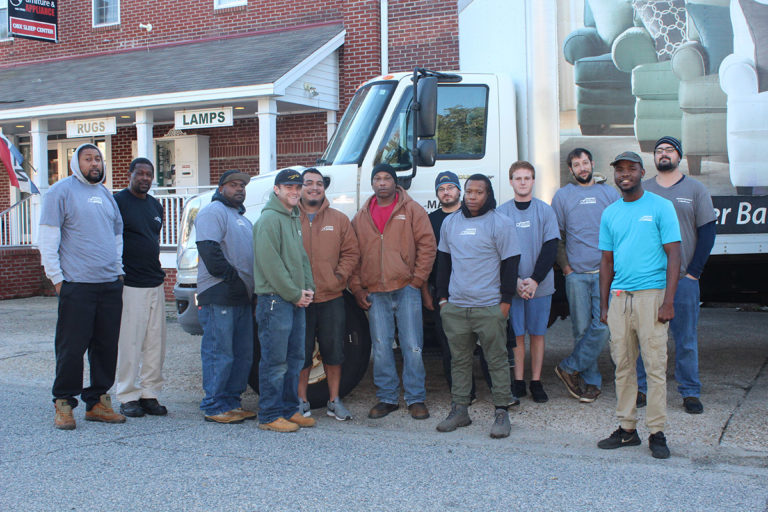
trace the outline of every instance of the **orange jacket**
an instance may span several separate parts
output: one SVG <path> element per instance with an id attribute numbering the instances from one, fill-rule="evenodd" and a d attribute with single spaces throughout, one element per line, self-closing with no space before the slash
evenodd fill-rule
<path id="1" fill-rule="evenodd" d="M 356 235 L 347 216 L 338 210 L 331 208 L 326 198 L 311 223 L 301 203 L 299 203 L 303 245 L 309 258 L 315 285 L 315 291 L 314 302 L 325 302 L 341 296 L 343 291 L 347 286 L 348 279 L 358 264 L 359 258 L 359 250 Z"/>
<path id="2" fill-rule="evenodd" d="M 398 290 L 409 284 L 419 289 L 429 276 L 436 254 L 436 242 L 428 216 L 423 207 L 411 199 L 404 189 L 397 186 L 398 200 L 385 226 L 383 234 L 378 231 L 371 216 L 369 208 L 373 196 L 369 198 L 351 221 L 357 235 L 361 254 L 360 263 L 350 279 L 350 290 L 354 293 L 364 290 L 371 292 L 386 292 Z"/>

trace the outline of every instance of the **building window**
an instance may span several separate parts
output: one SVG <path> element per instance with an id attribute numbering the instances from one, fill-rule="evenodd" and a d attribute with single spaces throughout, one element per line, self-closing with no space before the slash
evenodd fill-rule
<path id="1" fill-rule="evenodd" d="M 93 27 L 112 25 L 120 24 L 119 0 L 93 0 L 92 4 L 93 8 Z"/>
<path id="2" fill-rule="evenodd" d="M 238 6 L 247 5 L 247 0 L 214 0 L 214 8 L 217 9 L 233 7 Z"/>
<path id="3" fill-rule="evenodd" d="M 7 0 L 0 0 L 0 40 L 4 40 L 9 38 L 8 29 L 8 15 Z"/>

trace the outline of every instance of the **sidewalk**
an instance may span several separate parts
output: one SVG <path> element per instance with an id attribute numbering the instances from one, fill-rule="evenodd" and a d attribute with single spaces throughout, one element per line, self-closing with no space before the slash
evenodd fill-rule
<path id="1" fill-rule="evenodd" d="M 768 455 L 768 368 L 768 313 L 738 311 L 734 308 L 702 309 L 700 325 L 700 367 L 704 391 L 701 398 L 706 411 L 701 415 L 685 414 L 672 374 L 673 356 L 671 352 L 668 376 L 668 426 L 665 432 L 674 456 L 709 462 L 723 461 L 750 466 L 763 466 Z M 536 404 L 528 397 L 522 398 L 522 404 L 511 411 L 513 433 L 510 443 L 520 443 L 534 452 L 553 448 L 593 451 L 595 443 L 617 428 L 614 414 L 615 398 L 610 357 L 606 347 L 599 364 L 604 377 L 603 393 L 594 404 L 581 404 L 569 396 L 553 371 L 555 364 L 570 352 L 571 342 L 569 321 L 557 321 L 548 332 L 542 381 L 550 397 L 549 403 Z M 53 342 L 57 303 L 55 298 L 37 298 L 0 301 L 0 387 L 22 386 L 34 389 L 34 396 L 48 396 L 54 373 Z M 370 370 L 359 386 L 345 400 L 356 419 L 347 427 L 352 429 L 421 432 L 433 443 L 486 436 L 493 415 L 489 392 L 482 378 L 477 379 L 478 401 L 469 409 L 475 423 L 453 434 L 438 435 L 433 428 L 449 411 L 450 399 L 437 352 L 429 351 L 424 355 L 427 372 L 427 403 L 433 416 L 425 421 L 413 422 L 404 407 L 382 420 L 368 420 L 367 411 L 376 401 Z M 175 322 L 173 308 L 169 307 L 168 344 L 165 372 L 167 381 L 163 400 L 174 404 L 170 416 L 193 420 L 201 415 L 198 406 L 202 394 L 200 378 L 199 337 L 185 334 Z M 325 409 L 314 411 L 322 426 L 337 423 L 325 417 Z M 644 425 L 644 412 L 641 408 L 638 428 L 644 443 L 648 435 Z M 250 389 L 245 398 L 245 406 L 257 407 L 257 397 Z M 53 407 L 39 420 L 44 423 L 52 422 Z"/>

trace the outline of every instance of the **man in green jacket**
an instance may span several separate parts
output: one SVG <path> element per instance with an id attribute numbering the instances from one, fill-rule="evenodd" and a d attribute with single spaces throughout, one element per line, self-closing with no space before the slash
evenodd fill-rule
<path id="1" fill-rule="evenodd" d="M 300 212 L 297 206 L 301 195 L 302 181 L 301 174 L 293 169 L 286 169 L 277 174 L 272 194 L 253 230 L 255 264 L 254 268 L 255 292 L 258 296 L 256 311 L 261 352 L 259 367 L 259 427 L 264 430 L 283 432 L 295 432 L 301 427 L 312 427 L 315 423 L 314 418 L 305 418 L 299 411 L 298 380 L 304 361 L 305 309 L 313 300 L 314 287 L 309 260 L 303 246 L 301 234 Z"/>

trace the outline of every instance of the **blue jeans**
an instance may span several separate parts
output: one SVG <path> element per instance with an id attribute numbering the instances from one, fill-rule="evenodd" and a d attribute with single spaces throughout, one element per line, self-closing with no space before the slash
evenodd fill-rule
<path id="1" fill-rule="evenodd" d="M 261 359 L 259 363 L 259 410 L 258 415 L 260 423 L 269 423 L 281 417 L 288 419 L 299 410 L 298 386 L 299 374 L 304 364 L 305 353 L 305 309 L 298 307 L 275 294 L 258 295 L 256 318 L 261 349 Z"/>
<path id="2" fill-rule="evenodd" d="M 601 388 L 602 378 L 598 368 L 598 359 L 609 337 L 609 331 L 608 326 L 600 322 L 600 311 L 599 274 L 579 273 L 574 272 L 566 276 L 566 292 L 569 305 L 574 341 L 574 348 L 571 354 L 559 364 L 560 368 L 570 373 L 579 372 L 586 384 Z"/>
<path id="3" fill-rule="evenodd" d="M 675 342 L 675 379 L 678 384 L 678 390 L 682 397 L 700 397 L 701 383 L 699 379 L 697 326 L 699 314 L 700 288 L 697 280 L 684 277 L 679 280 L 674 300 L 675 316 L 668 326 Z M 646 394 L 647 387 L 645 370 L 643 365 L 642 358 L 638 357 L 637 364 L 638 390 Z"/>
<path id="4" fill-rule="evenodd" d="M 403 360 L 403 383 L 405 400 L 408 405 L 425 401 L 425 371 L 422 358 L 423 336 L 421 291 L 408 285 L 401 289 L 390 292 L 370 293 L 369 325 L 373 344 L 374 372 L 374 383 L 377 388 L 377 397 L 379 401 L 391 404 L 397 404 L 399 399 L 399 380 L 393 350 L 395 331 L 395 321 L 397 322 L 398 334 Z"/>
<path id="5" fill-rule="evenodd" d="M 205 395 L 200 407 L 208 417 L 241 407 L 240 396 L 246 389 L 253 358 L 253 332 L 252 309 L 250 304 L 241 306 L 203 305 L 199 311 L 199 317 L 203 330 L 201 345 L 203 387 Z"/>

